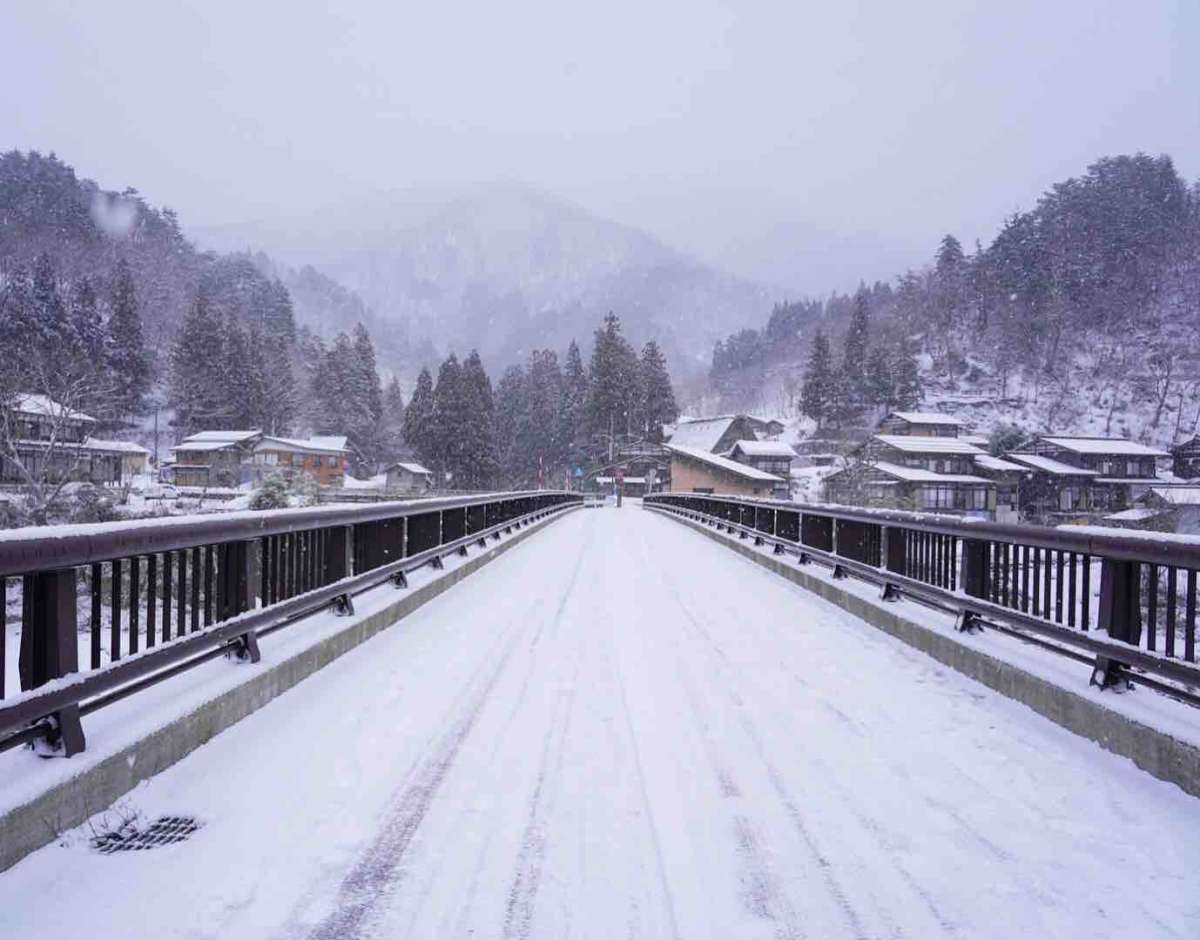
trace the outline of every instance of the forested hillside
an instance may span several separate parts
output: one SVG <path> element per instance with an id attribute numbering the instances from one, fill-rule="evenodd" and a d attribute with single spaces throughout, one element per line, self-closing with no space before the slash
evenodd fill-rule
<path id="1" fill-rule="evenodd" d="M 258 427 L 276 435 L 311 431 L 348 434 L 356 464 L 367 469 L 400 450 L 399 438 L 389 431 L 401 418 L 384 414 L 379 365 L 368 327 L 373 318 L 355 297 L 313 270 L 287 274 L 301 299 L 299 319 L 290 288 L 263 256 L 201 252 L 184 236 L 173 212 L 149 205 L 135 190 L 105 191 L 54 156 L 14 151 L 0 155 L 0 324 L 4 332 L 2 393 L 36 392 L 100 419 L 102 430 L 129 437 L 145 436 L 154 414 L 170 434 L 164 444 L 201 429 Z M 318 333 L 304 326 L 304 320 L 326 326 Z M 392 330 L 389 349 L 395 349 L 400 332 Z"/>
<path id="2" fill-rule="evenodd" d="M 849 410 L 835 403 L 845 400 L 845 338 L 857 310 L 864 314 L 869 344 L 896 361 L 893 371 L 914 353 L 920 365 L 921 394 L 926 404 L 953 411 L 985 428 L 1014 421 L 1027 429 L 1122 435 L 1165 443 L 1196 430 L 1200 412 L 1200 186 L 1184 183 L 1169 158 L 1138 155 L 1099 159 L 1082 175 L 1055 185 L 1031 209 L 1012 215 L 991 243 L 967 249 L 947 234 L 927 267 L 903 274 L 890 284 L 864 285 L 856 294 L 777 306 L 765 330 L 745 330 L 716 345 L 710 373 L 710 393 L 724 405 L 802 410 L 824 423 L 852 423 L 883 402 L 866 390 L 853 392 Z M 811 370 L 813 340 L 820 332 L 830 340 L 828 405 L 802 405 L 805 372 Z"/>

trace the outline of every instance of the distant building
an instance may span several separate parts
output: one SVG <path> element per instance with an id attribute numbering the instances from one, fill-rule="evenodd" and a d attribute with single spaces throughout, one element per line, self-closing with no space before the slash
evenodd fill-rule
<path id="1" fill-rule="evenodd" d="M 670 492 L 736 495 L 763 497 L 772 496 L 781 487 L 787 488 L 787 480 L 700 448 L 671 444 L 665 445 L 670 455 Z"/>
<path id="2" fill-rule="evenodd" d="M 396 462 L 387 467 L 385 471 L 386 479 L 385 488 L 390 491 L 406 495 L 419 495 L 427 493 L 433 489 L 434 473 L 416 462 Z"/>
<path id="3" fill-rule="evenodd" d="M 1200 478 L 1200 434 L 1173 447 L 1171 451 L 1172 459 L 1172 472 L 1179 478 L 1188 480 Z"/>
<path id="4" fill-rule="evenodd" d="M 21 394 L 14 397 L 6 409 L 11 443 L 20 464 L 0 456 L 0 484 L 19 485 L 28 482 L 26 474 L 54 482 L 67 479 L 103 485 L 117 485 L 145 471 L 149 453 L 144 447 L 132 442 L 102 440 L 91 436 L 91 430 L 97 423 L 95 418 L 65 406 L 43 394 Z"/>
<path id="5" fill-rule="evenodd" d="M 1171 457 L 1168 453 L 1128 439 L 1048 435 L 1037 437 L 1021 447 L 1022 452 L 1049 458 L 1094 474 L 1091 483 L 1093 509 L 1102 512 L 1111 512 L 1127 508 L 1152 485 L 1161 482 L 1157 474 L 1159 461 Z"/>
<path id="6" fill-rule="evenodd" d="M 693 419 L 682 421 L 669 430 L 668 442 L 675 445 L 714 453 L 726 453 L 738 440 L 754 440 L 758 439 L 754 420 L 746 415 L 726 415 L 712 418 Z"/>
<path id="7" fill-rule="evenodd" d="M 174 448 L 174 481 L 177 485 L 192 487 L 235 487 L 245 483 L 259 484 L 265 477 L 275 473 L 290 475 L 300 472 L 310 475 L 319 485 L 340 486 L 343 481 L 347 459 L 346 438 L 339 436 L 316 436 L 306 439 L 288 438 L 265 435 L 261 430 L 212 430 L 198 433 L 187 438 Z"/>
<path id="8" fill-rule="evenodd" d="M 989 497 L 993 521 L 1014 523 L 1020 521 L 1020 502 L 1023 483 L 1030 475 L 1030 469 L 1024 465 L 987 454 L 983 454 L 972 457 L 976 474 L 992 481 L 994 485 L 994 493 Z M 966 438 L 960 436 L 957 440 L 964 441 Z"/>
<path id="9" fill-rule="evenodd" d="M 1152 487 L 1137 500 L 1138 506 L 1153 512 L 1167 515 L 1167 524 L 1161 527 L 1166 531 L 1187 534 L 1200 534 L 1200 486 L 1173 486 L 1171 487 Z"/>
<path id="10" fill-rule="evenodd" d="M 964 423 L 957 418 L 932 412 L 902 411 L 894 411 L 885 416 L 881 421 L 877 430 L 879 434 L 930 437 L 959 437 L 965 429 Z"/>
<path id="11" fill-rule="evenodd" d="M 824 483 L 826 500 L 833 503 L 900 508 L 924 511 L 990 516 L 994 509 L 995 484 L 985 477 L 974 474 L 930 470 L 918 465 L 905 465 L 879 459 L 853 465 L 826 476 Z"/>
<path id="12" fill-rule="evenodd" d="M 766 441 L 773 441 L 778 439 L 785 429 L 783 422 L 777 419 L 758 416 L 748 415 L 749 420 L 757 438 Z"/>
<path id="13" fill-rule="evenodd" d="M 791 447 L 781 441 L 740 440 L 735 443 L 726 456 L 733 460 L 780 478 L 782 482 L 772 494 L 779 498 L 787 498 L 790 494 L 790 472 L 795 453 Z"/>
<path id="14" fill-rule="evenodd" d="M 1020 491 L 1020 507 L 1022 515 L 1027 517 L 1044 518 L 1060 515 L 1077 516 L 1093 512 L 1094 502 L 1093 487 L 1099 472 L 1084 468 L 1049 457 L 1035 454 L 1014 452 L 1004 455 L 1006 461 L 1027 467 L 1031 471 L 1023 482 Z"/>

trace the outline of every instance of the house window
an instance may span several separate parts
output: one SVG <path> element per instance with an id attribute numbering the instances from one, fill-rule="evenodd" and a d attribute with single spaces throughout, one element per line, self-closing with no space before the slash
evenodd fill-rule
<path id="1" fill-rule="evenodd" d="M 708 495 L 712 495 L 714 491 L 712 487 L 696 487 L 698 488 L 693 488 L 692 492 L 698 494 Z"/>

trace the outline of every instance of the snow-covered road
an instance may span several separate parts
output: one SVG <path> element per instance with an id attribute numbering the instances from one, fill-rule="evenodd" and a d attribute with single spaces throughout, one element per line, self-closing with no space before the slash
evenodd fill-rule
<path id="1" fill-rule="evenodd" d="M 1135 938 L 1200 936 L 1200 802 L 934 662 L 671 520 L 630 506 L 572 513 L 132 793 L 125 808 L 147 816 L 197 814 L 204 827 L 186 843 L 146 852 L 99 856 L 78 831 L 67 846 L 48 846 L 0 877 L 0 937 L 218 938 L 617 938 Z"/>

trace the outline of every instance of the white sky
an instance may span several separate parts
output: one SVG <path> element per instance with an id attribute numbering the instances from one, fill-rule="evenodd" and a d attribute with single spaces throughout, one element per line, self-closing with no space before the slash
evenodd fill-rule
<path id="1" fill-rule="evenodd" d="M 81 173 L 113 189 L 135 184 L 152 202 L 174 206 L 195 227 L 283 219 L 304 203 L 321 206 L 371 190 L 515 177 L 547 188 L 734 270 L 799 291 L 852 287 L 859 277 L 886 277 L 928 257 L 943 232 L 988 239 L 1004 216 L 1101 155 L 1139 150 L 1170 153 L 1189 180 L 1200 175 L 1200 0 L 1007 0 L 1003 3 L 912 2 L 658 3 L 371 3 L 235 2 L 231 0 L 77 3 L 42 0 L 0 6 L 0 148 L 54 150 Z"/>

